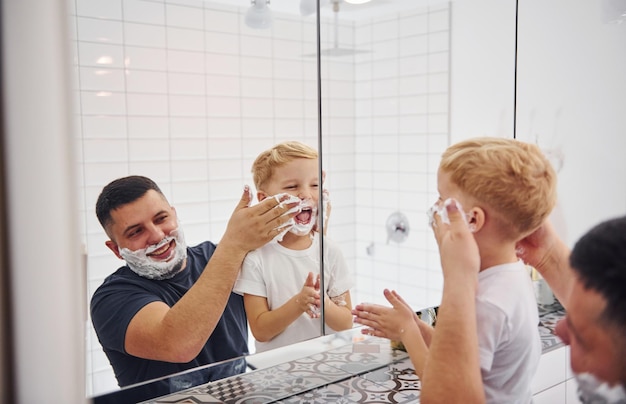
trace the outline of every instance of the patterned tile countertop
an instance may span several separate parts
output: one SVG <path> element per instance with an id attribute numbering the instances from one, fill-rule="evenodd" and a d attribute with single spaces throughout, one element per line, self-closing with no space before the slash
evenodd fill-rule
<path id="1" fill-rule="evenodd" d="M 419 401 L 420 389 L 420 382 L 413 370 L 411 362 L 406 353 L 391 348 L 389 340 L 373 337 L 358 337 L 361 335 L 353 332 L 352 343 L 347 339 L 345 345 L 294 360 L 206 384 L 149 401 L 151 403 L 241 403 L 250 404 L 273 403 L 313 404 L 330 403 L 415 403 Z M 557 302 L 551 305 L 539 307 L 540 321 L 539 326 L 544 353 L 559 347 L 562 343 L 554 333 L 556 322 L 566 314 L 560 304 Z"/>

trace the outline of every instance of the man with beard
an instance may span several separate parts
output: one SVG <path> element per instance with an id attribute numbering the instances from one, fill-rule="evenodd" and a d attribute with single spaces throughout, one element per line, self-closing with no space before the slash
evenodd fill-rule
<path id="1" fill-rule="evenodd" d="M 577 242 L 571 252 L 548 222 L 518 244 L 520 258 L 539 270 L 567 311 L 566 317 L 557 325 L 556 334 L 571 347 L 571 366 L 577 378 L 579 397 L 583 403 L 626 403 L 626 265 L 626 216 L 603 222 L 590 230 Z M 477 249 L 466 222 L 455 201 L 449 201 L 446 205 L 447 221 L 437 214 L 433 227 L 440 251 L 444 276 L 444 290 L 437 323 L 438 331 L 431 342 L 429 359 L 425 368 L 422 383 L 421 402 L 484 402 L 484 393 L 477 387 L 480 376 L 476 338 L 476 326 L 473 311 L 479 262 Z"/>
<path id="2" fill-rule="evenodd" d="M 295 205 L 271 198 L 253 207 L 249 206 L 251 195 L 247 186 L 232 215 L 219 245 L 207 241 L 193 247 L 187 247 L 175 212 L 155 182 L 143 176 L 130 176 L 115 180 L 104 187 L 96 203 L 96 214 L 109 239 L 105 244 L 118 257 L 127 263 L 107 277 L 91 299 L 91 318 L 99 340 L 114 370 L 119 386 L 126 386 L 208 364 L 238 357 L 247 353 L 247 322 L 242 297 L 231 292 L 244 258 L 248 252 L 262 246 L 285 229 L 280 227 L 294 215 L 285 213 Z M 168 389 L 175 390 L 193 386 L 210 380 L 195 380 L 197 375 L 178 376 Z M 245 360 L 235 362 L 208 378 L 216 379 L 245 371 Z"/>

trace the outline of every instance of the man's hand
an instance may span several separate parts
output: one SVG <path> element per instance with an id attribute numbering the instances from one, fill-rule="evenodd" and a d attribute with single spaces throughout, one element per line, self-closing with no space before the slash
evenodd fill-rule
<path id="1" fill-rule="evenodd" d="M 255 206 L 249 206 L 252 198 L 248 185 L 246 186 L 242 196 L 229 221 L 227 228 L 220 244 L 227 242 L 235 245 L 247 252 L 254 250 L 266 244 L 282 232 L 289 229 L 282 226 L 290 219 L 298 213 L 296 212 L 285 214 L 298 203 L 283 203 L 283 201 L 289 197 L 286 195 L 278 201 L 276 198 L 267 198 Z"/>

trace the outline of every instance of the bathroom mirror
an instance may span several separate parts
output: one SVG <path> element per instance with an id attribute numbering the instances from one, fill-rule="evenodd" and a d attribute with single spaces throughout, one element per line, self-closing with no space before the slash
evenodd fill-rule
<path id="1" fill-rule="evenodd" d="M 262 151 L 283 140 L 298 140 L 318 148 L 318 109 L 316 48 L 317 34 L 315 14 L 303 16 L 296 2 L 275 0 L 270 6 L 271 28 L 258 27 L 261 22 L 245 20 L 250 8 L 250 1 L 170 0 L 163 2 L 138 0 L 108 1 L 74 0 L 70 6 L 77 120 L 82 228 L 88 263 L 87 302 L 103 279 L 123 264 L 105 246 L 106 237 L 94 214 L 95 201 L 103 186 L 115 178 L 131 174 L 145 175 L 155 180 L 176 209 L 189 246 L 208 240 L 218 243 L 245 184 L 253 185 L 250 170 L 254 158 Z M 88 395 L 96 395 L 117 389 L 117 382 L 88 319 L 87 358 Z"/>
<path id="2" fill-rule="evenodd" d="M 82 228 L 88 259 L 88 298 L 105 277 L 123 264 L 104 247 L 105 236 L 92 211 L 101 187 L 116 177 L 139 173 L 155 179 L 178 212 L 190 246 L 204 240 L 218 241 L 245 184 L 252 184 L 250 165 L 259 152 L 282 140 L 295 139 L 322 149 L 320 155 L 332 206 L 327 236 L 339 243 L 357 284 L 351 291 L 353 305 L 363 301 L 385 303 L 382 288 L 396 288 L 415 309 L 438 305 L 442 283 L 436 246 L 427 225 L 425 212 L 437 195 L 435 174 L 439 156 L 450 142 L 482 132 L 509 137 L 513 130 L 515 1 L 475 0 L 468 2 L 397 0 L 354 5 L 343 1 L 321 0 L 319 71 L 317 17 L 307 1 L 271 0 L 271 29 L 252 28 L 245 23 L 250 1 L 185 0 L 100 2 L 93 0 L 73 0 L 70 7 L 75 74 Z M 88 321 L 87 356 L 88 395 L 99 395 L 118 389 L 113 373 Z M 385 225 L 396 211 L 405 221 L 391 220 L 393 231 L 406 231 L 406 237 L 390 237 Z M 489 63 L 475 63 L 475 53 L 480 53 Z"/>

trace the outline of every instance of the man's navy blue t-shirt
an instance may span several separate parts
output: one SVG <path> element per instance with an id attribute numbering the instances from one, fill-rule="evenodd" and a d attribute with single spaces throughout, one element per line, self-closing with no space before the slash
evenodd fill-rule
<path id="1" fill-rule="evenodd" d="M 248 354 L 248 331 L 242 296 L 231 292 L 226 308 L 215 329 L 202 350 L 195 359 L 187 363 L 174 363 L 143 359 L 127 354 L 124 347 L 125 334 L 130 321 L 139 310 L 149 303 L 156 301 L 161 301 L 172 307 L 198 279 L 217 246 L 210 242 L 205 242 L 194 247 L 187 248 L 187 263 L 185 269 L 169 280 L 151 280 L 139 276 L 126 266 L 120 268 L 104 280 L 91 299 L 91 313 L 92 321 L 100 342 L 114 370 L 119 386 L 125 386 L 168 375 L 200 366 Z M 233 374 L 211 375 L 213 381 Z M 188 381 L 196 386 L 200 381 Z M 244 372 L 244 368 L 235 371 Z"/>

